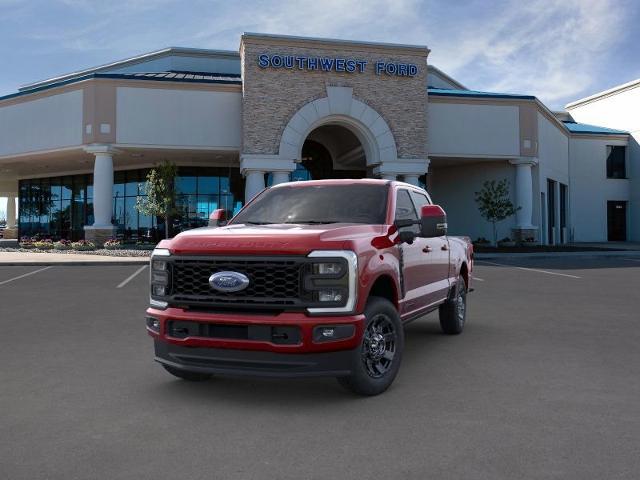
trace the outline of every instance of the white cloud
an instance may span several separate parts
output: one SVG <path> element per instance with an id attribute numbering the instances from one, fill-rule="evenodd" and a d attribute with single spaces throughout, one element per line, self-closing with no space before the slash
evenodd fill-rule
<path id="1" fill-rule="evenodd" d="M 245 31 L 406 43 L 427 45 L 433 50 L 429 61 L 470 87 L 479 89 L 534 94 L 555 108 L 563 102 L 594 91 L 599 75 L 610 75 L 605 66 L 612 50 L 625 39 L 631 11 L 638 9 L 631 0 L 500 0 L 488 2 L 479 0 L 457 1 L 425 0 L 267 0 L 248 2 L 197 0 L 182 3 L 175 0 L 111 0 L 107 2 L 88 0 L 58 0 L 55 4 L 58 16 L 62 6 L 67 18 L 48 19 L 34 10 L 30 13 L 36 21 L 22 35 L 40 48 L 40 52 L 82 52 L 84 58 L 93 52 L 98 63 L 171 45 L 231 49 L 238 49 L 240 34 Z M 91 65 L 74 65 L 69 71 Z"/>

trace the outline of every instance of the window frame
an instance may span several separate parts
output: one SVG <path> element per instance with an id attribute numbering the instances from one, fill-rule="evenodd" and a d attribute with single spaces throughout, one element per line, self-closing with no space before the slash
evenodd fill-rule
<path id="1" fill-rule="evenodd" d="M 628 179 L 628 149 L 626 145 L 606 145 L 605 170 L 606 179 L 621 180 Z M 610 159 L 611 154 L 614 148 L 623 148 L 622 176 L 615 176 L 614 174 L 615 170 L 611 164 Z"/>

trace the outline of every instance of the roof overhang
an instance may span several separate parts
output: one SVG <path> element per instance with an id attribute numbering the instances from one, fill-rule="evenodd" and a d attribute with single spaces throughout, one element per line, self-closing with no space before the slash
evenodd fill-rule
<path id="1" fill-rule="evenodd" d="M 62 82 L 71 79 L 109 70 L 138 64 L 152 60 L 169 56 L 202 56 L 239 59 L 239 53 L 234 51 L 191 48 L 179 47 L 170 47 L 117 61 L 90 68 L 77 71 L 51 78 L 23 85 L 18 88 L 19 92 L 30 90 L 51 84 Z"/>

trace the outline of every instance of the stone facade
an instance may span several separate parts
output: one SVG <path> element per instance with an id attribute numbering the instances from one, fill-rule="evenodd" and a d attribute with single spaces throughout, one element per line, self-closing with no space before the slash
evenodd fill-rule
<path id="1" fill-rule="evenodd" d="M 428 49 L 424 47 L 399 46 L 289 38 L 252 35 L 242 36 L 241 49 L 243 84 L 243 134 L 242 154 L 277 155 L 283 131 L 292 116 L 307 103 L 327 96 L 327 86 L 349 87 L 353 89 L 353 98 L 363 102 L 377 112 L 388 124 L 394 137 L 399 158 L 412 159 L 427 159 L 427 63 Z M 257 62 L 260 54 L 273 54 L 314 57 L 351 58 L 368 61 L 364 73 L 354 73 L 278 68 L 261 68 Z M 374 64 L 378 61 L 418 65 L 416 76 L 391 76 L 384 73 L 376 74 Z"/>

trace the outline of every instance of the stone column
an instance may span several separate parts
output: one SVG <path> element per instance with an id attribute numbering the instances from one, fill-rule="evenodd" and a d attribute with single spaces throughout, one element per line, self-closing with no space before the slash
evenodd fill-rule
<path id="1" fill-rule="evenodd" d="M 415 186 L 419 186 L 419 175 L 411 175 L 408 174 L 404 175 L 404 180 L 405 182 Z"/>
<path id="2" fill-rule="evenodd" d="M 7 240 L 13 240 L 17 239 L 18 235 L 18 231 L 16 227 L 16 208 L 15 203 L 16 195 L 9 195 L 7 198 L 6 221 L 6 227 L 3 233 L 3 238 Z"/>
<path id="3" fill-rule="evenodd" d="M 7 229 L 11 229 L 16 227 L 16 214 L 15 195 L 10 195 L 7 197 L 6 224 Z"/>
<path id="4" fill-rule="evenodd" d="M 246 178 L 245 191 L 245 203 L 249 202 L 253 197 L 265 188 L 265 181 L 264 176 L 265 172 L 273 172 L 273 185 L 289 181 L 289 173 L 295 169 L 295 164 L 293 159 L 289 159 L 283 158 L 278 155 L 242 154 L 240 161 L 240 168 L 242 175 Z"/>
<path id="5" fill-rule="evenodd" d="M 531 157 L 522 157 L 509 162 L 516 167 L 515 196 L 516 200 L 515 205 L 518 209 L 516 213 L 516 225 L 513 231 L 514 240 L 523 240 L 531 237 L 535 238 L 537 229 L 532 223 L 533 205 L 533 182 L 532 167 L 538 163 L 537 158 Z"/>
<path id="6" fill-rule="evenodd" d="M 85 147 L 85 151 L 95 156 L 94 165 L 93 195 L 94 225 L 84 226 L 85 234 L 85 239 L 93 242 L 101 246 L 105 241 L 113 236 L 115 232 L 115 228 L 112 224 L 113 210 L 113 182 L 114 178 L 113 161 L 113 155 L 117 152 L 109 145 L 93 145 Z"/>
<path id="7" fill-rule="evenodd" d="M 272 185 L 277 185 L 283 183 L 289 182 L 290 180 L 290 172 L 288 171 L 273 171 L 272 174 L 273 176 Z"/>
<path id="8" fill-rule="evenodd" d="M 405 182 L 417 186 L 419 185 L 419 176 L 423 174 L 428 170 L 429 164 L 429 160 L 425 159 L 403 159 L 401 158 L 391 161 L 382 162 L 373 169 L 373 174 L 381 179 L 392 180 L 396 180 L 400 175 L 404 180 Z"/>
<path id="9" fill-rule="evenodd" d="M 262 191 L 265 187 L 265 183 L 264 176 L 265 172 L 261 170 L 245 170 L 244 173 L 246 179 L 245 192 L 245 203 L 247 203 L 255 196 Z"/>

